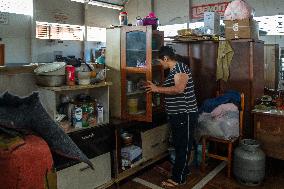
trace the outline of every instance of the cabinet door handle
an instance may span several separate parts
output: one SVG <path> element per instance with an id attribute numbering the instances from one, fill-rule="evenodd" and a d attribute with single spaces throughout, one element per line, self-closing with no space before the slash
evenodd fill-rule
<path id="1" fill-rule="evenodd" d="M 86 170 L 92 168 L 90 166 L 86 166 L 79 169 L 81 172 L 82 172 Z"/>
<path id="2" fill-rule="evenodd" d="M 151 148 L 154 148 L 158 146 L 159 144 L 160 143 L 156 143 L 152 145 L 151 144 Z"/>

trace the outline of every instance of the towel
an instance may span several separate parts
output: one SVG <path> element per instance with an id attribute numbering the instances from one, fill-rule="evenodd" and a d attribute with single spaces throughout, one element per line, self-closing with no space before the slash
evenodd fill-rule
<path id="1" fill-rule="evenodd" d="M 216 78 L 217 80 L 221 79 L 225 81 L 227 81 L 229 77 L 229 69 L 234 53 L 232 48 L 229 42 L 230 41 L 221 41 L 219 42 L 218 53 L 217 63 Z"/>

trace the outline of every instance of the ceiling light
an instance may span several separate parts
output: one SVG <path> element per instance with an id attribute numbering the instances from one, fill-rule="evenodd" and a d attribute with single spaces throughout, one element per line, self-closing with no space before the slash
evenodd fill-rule
<path id="1" fill-rule="evenodd" d="M 107 8 L 111 8 L 113 9 L 120 10 L 124 8 L 123 6 L 113 4 L 107 3 L 101 1 L 89 0 L 88 4 L 92 5 L 99 6 Z"/>
<path id="2" fill-rule="evenodd" d="M 70 0 L 72 1 L 82 3 L 86 3 L 92 5 L 103 7 L 108 8 L 119 10 L 123 9 L 124 7 L 120 5 L 113 4 L 101 1 L 91 0 Z"/>

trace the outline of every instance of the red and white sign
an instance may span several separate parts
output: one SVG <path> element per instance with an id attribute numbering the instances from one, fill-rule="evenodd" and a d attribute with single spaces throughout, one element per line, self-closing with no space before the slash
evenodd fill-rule
<path id="1" fill-rule="evenodd" d="M 192 6 L 192 8 L 191 13 L 192 11 L 191 18 L 194 19 L 203 18 L 204 14 L 204 12 L 215 12 L 219 13 L 220 16 L 223 16 L 225 11 L 227 7 L 230 2 L 222 2 L 218 3 L 210 4 L 205 4 L 194 6 Z"/>

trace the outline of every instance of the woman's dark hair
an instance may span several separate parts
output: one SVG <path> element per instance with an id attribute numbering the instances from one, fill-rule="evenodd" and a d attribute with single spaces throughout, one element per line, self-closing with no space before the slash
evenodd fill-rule
<path id="1" fill-rule="evenodd" d="M 163 59 L 165 55 L 166 56 L 167 56 L 172 60 L 178 61 L 180 62 L 184 62 L 184 60 L 182 56 L 178 54 L 175 54 L 175 50 L 170 46 L 162 46 L 159 51 L 159 59 Z"/>
<path id="2" fill-rule="evenodd" d="M 162 46 L 159 51 L 159 59 L 163 59 L 165 57 L 163 56 L 168 56 L 170 59 L 175 60 L 176 60 L 176 56 L 175 51 L 171 46 Z"/>

